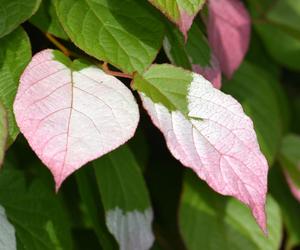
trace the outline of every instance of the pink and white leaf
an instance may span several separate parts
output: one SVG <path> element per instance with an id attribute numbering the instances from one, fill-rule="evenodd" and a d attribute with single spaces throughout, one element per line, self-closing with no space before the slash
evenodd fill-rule
<path id="1" fill-rule="evenodd" d="M 208 4 L 209 14 L 208 23 L 207 25 L 209 42 L 214 52 L 220 63 L 221 68 L 225 75 L 230 78 L 241 63 L 248 49 L 251 29 L 251 20 L 248 12 L 240 0 L 209 0 L 209 6 Z"/>
<path id="2" fill-rule="evenodd" d="M 256 136 L 251 119 L 245 115 L 241 106 L 234 98 L 219 91 L 200 75 L 193 74 L 193 80 L 190 86 L 188 96 L 188 108 L 189 112 L 188 117 L 184 116 L 180 111 L 169 111 L 166 107 L 159 103 L 155 103 L 148 97 L 144 94 L 140 93 L 144 108 L 147 110 L 153 122 L 161 131 L 166 139 L 167 145 L 174 157 L 180 161 L 183 165 L 189 167 L 195 171 L 200 178 L 204 180 L 217 192 L 221 194 L 233 196 L 248 205 L 261 228 L 266 232 L 265 202 L 267 189 L 267 177 L 268 167 L 266 159 L 260 151 Z"/>
<path id="3" fill-rule="evenodd" d="M 32 148 L 45 165 L 50 169 L 53 175 L 58 189 L 63 181 L 73 172 L 88 162 L 100 157 L 118 147 L 132 137 L 136 129 L 139 118 L 138 107 L 131 92 L 116 78 L 106 74 L 96 66 L 89 66 L 78 71 L 74 71 L 54 58 L 53 50 L 44 50 L 34 56 L 32 60 L 22 75 L 14 106 L 14 111 L 17 123 Z"/>

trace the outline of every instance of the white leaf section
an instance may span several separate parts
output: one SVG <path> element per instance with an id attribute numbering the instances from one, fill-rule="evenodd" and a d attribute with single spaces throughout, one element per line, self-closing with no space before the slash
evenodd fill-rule
<path id="1" fill-rule="evenodd" d="M 15 230 L 14 228 L 8 220 L 6 216 L 5 210 L 0 204 L 0 249 L 3 250 L 15 250 L 17 249 L 16 242 Z"/>
<path id="2" fill-rule="evenodd" d="M 266 221 L 264 209 L 267 189 L 267 176 L 268 166 L 265 158 L 260 151 L 256 136 L 251 119 L 244 114 L 241 105 L 233 98 L 216 89 L 206 80 L 201 76 L 197 74 L 193 74 L 193 80 L 190 85 L 188 95 L 188 118 L 178 111 L 169 111 L 166 107 L 159 103 L 155 103 L 149 98 L 142 93 L 140 93 L 145 109 L 147 110 L 154 124 L 161 130 L 165 137 L 168 147 L 173 155 L 184 165 L 193 169 L 201 179 L 205 180 L 214 190 L 224 195 L 230 195 L 237 198 L 251 207 L 254 216 L 263 230 L 266 230 Z"/>
<path id="3" fill-rule="evenodd" d="M 148 250 L 153 245 L 154 239 L 152 232 L 151 225 L 153 218 L 153 214 L 150 208 L 144 211 L 145 212 L 134 210 L 135 211 L 125 212 L 118 207 L 113 210 L 108 211 L 106 215 L 106 219 L 108 228 L 110 232 L 114 235 L 118 242 L 120 246 L 120 250 Z"/>

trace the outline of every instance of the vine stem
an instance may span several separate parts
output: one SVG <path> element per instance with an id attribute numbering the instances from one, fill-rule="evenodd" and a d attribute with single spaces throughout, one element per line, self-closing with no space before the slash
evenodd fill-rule
<path id="1" fill-rule="evenodd" d="M 104 72 L 110 75 L 116 76 L 119 77 L 133 79 L 133 75 L 128 74 L 116 71 L 113 71 L 109 69 L 108 64 L 109 63 L 105 62 L 102 64 L 102 68 Z"/>
<path id="2" fill-rule="evenodd" d="M 45 35 L 48 40 L 52 43 L 68 57 L 72 56 L 73 57 L 79 57 L 81 56 L 76 53 L 72 51 L 67 48 L 52 35 L 50 33 L 46 32 Z"/>

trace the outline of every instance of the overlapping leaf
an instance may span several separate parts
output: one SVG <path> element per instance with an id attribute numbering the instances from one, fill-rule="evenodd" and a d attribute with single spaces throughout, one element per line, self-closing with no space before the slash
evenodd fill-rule
<path id="1" fill-rule="evenodd" d="M 209 16 L 207 28 L 208 28 L 208 38 L 213 50 L 219 61 L 222 70 L 227 77 L 230 78 L 241 63 L 247 51 L 249 45 L 251 24 L 249 15 L 241 0 L 209 0 Z"/>
<path id="2" fill-rule="evenodd" d="M 37 10 L 41 1 L 42 0 L 1 0 L 0 17 L 1 17 L 0 22 L 0 38 L 8 34 L 18 27 L 19 25 L 31 17 Z"/>
<path id="3" fill-rule="evenodd" d="M 9 135 L 8 140 L 8 144 L 11 144 L 15 139 L 19 131 L 17 126 L 15 120 L 12 107 L 16 92 L 19 81 L 20 76 L 23 71 L 25 67 L 29 62 L 31 57 L 31 51 L 29 39 L 23 28 L 19 28 L 10 34 L 0 39 L 0 100 L 4 106 L 7 111 L 8 121 L 8 129 Z"/>
<path id="4" fill-rule="evenodd" d="M 66 33 L 64 31 L 58 19 L 54 3 L 54 0 L 42 0 L 41 4 L 36 14 L 34 16 L 33 15 L 29 21 L 44 32 L 48 32 L 58 37 L 63 39 L 67 39 L 68 37 Z"/>
<path id="5" fill-rule="evenodd" d="M 254 20 L 254 27 L 258 32 L 264 43 L 265 47 L 271 56 L 278 62 L 285 66 L 295 70 L 300 70 L 300 29 L 298 24 L 300 21 L 300 2 L 292 0 L 281 0 L 277 1 L 273 0 L 252 0 L 248 1 L 252 16 Z"/>
<path id="6" fill-rule="evenodd" d="M 134 134 L 139 118 L 138 107 L 131 92 L 115 77 L 105 74 L 102 70 L 83 61 L 76 61 L 72 62 L 59 51 L 44 50 L 33 57 L 32 61 L 27 67 L 22 75 L 17 95 L 14 104 L 14 111 L 18 125 L 32 148 L 43 162 L 52 172 L 58 189 L 66 177 L 86 163 L 99 157 L 111 151 L 127 141 Z"/>
<path id="7" fill-rule="evenodd" d="M 167 34 L 164 40 L 164 49 L 170 61 L 175 65 L 183 67 L 194 71 L 204 76 L 208 80 L 217 88 L 221 88 L 221 71 L 218 62 L 216 58 L 213 54 L 208 44 L 207 40 L 196 23 L 194 23 L 191 28 L 188 34 L 188 39 L 186 43 L 180 32 L 170 25 L 168 25 Z"/>
<path id="8" fill-rule="evenodd" d="M 280 210 L 279 206 L 270 195 L 267 200 L 266 211 L 268 218 L 268 237 L 263 235 L 246 207 L 234 199 L 222 197 L 213 192 L 203 183 L 198 181 L 195 175 L 189 172 L 185 176 L 184 181 L 183 194 L 181 199 L 179 216 L 180 230 L 188 250 L 198 250 L 201 245 L 201 249 L 220 250 L 239 250 L 243 249 L 248 250 L 275 250 L 279 249 L 282 237 L 282 224 Z"/>
<path id="9" fill-rule="evenodd" d="M 62 206 L 57 198 L 48 189 L 45 184 L 40 181 L 34 181 L 29 188 L 27 187 L 24 176 L 21 171 L 12 170 L 5 167 L 0 174 L 0 204 L 5 208 L 7 217 L 14 227 L 16 232 L 17 242 L 18 249 L 45 250 L 62 249 L 67 250 L 71 250 L 72 248 L 71 238 L 69 225 Z"/>
<path id="10" fill-rule="evenodd" d="M 114 236 L 118 242 L 121 250 L 149 250 L 154 240 L 154 238 L 151 227 L 153 218 L 153 212 L 150 203 L 145 183 L 139 167 L 135 159 L 128 146 L 125 145 L 103 157 L 93 162 L 94 168 L 96 173 L 98 185 L 105 211 L 107 225 L 109 230 Z"/>
<path id="11" fill-rule="evenodd" d="M 161 45 L 163 37 L 163 24 L 149 11 L 149 6 L 141 1 L 131 0 L 126 1 L 112 0 L 108 1 L 104 0 L 66 0 L 62 1 L 58 0 L 56 2 L 58 16 L 63 26 L 70 38 L 76 45 L 89 54 L 101 60 L 109 62 L 123 71 L 130 73 L 136 71 L 140 72 L 150 65 L 156 56 Z"/>
<path id="12" fill-rule="evenodd" d="M 241 105 L 234 99 L 214 88 L 209 82 L 199 75 L 168 65 L 155 65 L 142 75 L 135 75 L 134 86 L 140 93 L 143 103 L 153 122 L 163 133 L 171 153 L 184 165 L 191 168 L 215 190 L 221 194 L 234 196 L 252 208 L 252 212 L 262 229 L 266 230 L 264 207 L 267 188 L 267 177 L 268 165 L 258 146 L 252 122 L 243 112 Z"/>
<path id="13" fill-rule="evenodd" d="M 187 38 L 187 33 L 191 26 L 195 17 L 205 2 L 205 0 L 176 0 L 172 1 L 166 0 L 149 0 L 150 2 L 164 13 L 169 19 L 175 23 L 176 23 L 180 30 L 183 34 L 185 38 L 186 41 Z"/>

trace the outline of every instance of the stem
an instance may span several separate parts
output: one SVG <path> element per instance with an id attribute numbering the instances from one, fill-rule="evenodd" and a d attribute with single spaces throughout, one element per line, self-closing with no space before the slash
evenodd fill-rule
<path id="1" fill-rule="evenodd" d="M 116 71 L 111 71 L 108 66 L 107 62 L 105 62 L 102 64 L 102 68 L 104 72 L 110 75 L 116 76 L 119 77 L 133 79 L 133 76 L 129 74 L 124 73 Z"/>
<path id="2" fill-rule="evenodd" d="M 77 55 L 68 49 L 53 36 L 50 33 L 46 32 L 45 35 L 50 42 L 51 42 L 59 49 L 68 57 L 73 56 L 77 57 Z"/>

